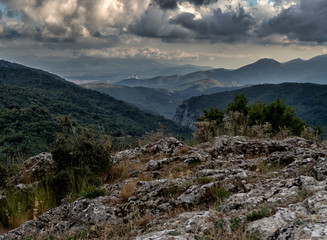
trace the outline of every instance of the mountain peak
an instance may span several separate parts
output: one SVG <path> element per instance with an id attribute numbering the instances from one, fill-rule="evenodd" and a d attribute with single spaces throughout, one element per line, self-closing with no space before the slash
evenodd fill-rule
<path id="1" fill-rule="evenodd" d="M 263 58 L 254 63 L 255 64 L 266 64 L 264 65 L 269 64 L 279 64 L 281 63 L 273 59 L 267 58 Z"/>
<path id="2" fill-rule="evenodd" d="M 289 65 L 290 64 L 295 64 L 302 63 L 305 61 L 300 58 L 296 58 L 296 59 L 291 60 L 284 63 L 285 64 Z"/>

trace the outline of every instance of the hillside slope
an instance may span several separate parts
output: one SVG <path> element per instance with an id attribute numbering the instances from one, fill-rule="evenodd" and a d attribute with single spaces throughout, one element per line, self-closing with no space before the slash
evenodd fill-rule
<path id="1" fill-rule="evenodd" d="M 137 108 L 99 92 L 86 89 L 64 80 L 59 77 L 43 71 L 4 61 L 0 61 L 0 107 L 2 112 L 0 122 L 1 127 L 0 151 L 16 149 L 8 145 L 8 137 L 12 138 L 16 144 L 31 142 L 30 135 L 34 133 L 34 128 L 29 128 L 29 124 L 35 123 L 39 117 L 46 120 L 50 128 L 43 131 L 49 131 L 46 135 L 48 140 L 44 142 L 40 136 L 38 140 L 48 144 L 57 125 L 56 117 L 63 115 L 69 115 L 83 125 L 93 125 L 94 127 L 103 129 L 105 132 L 117 137 L 122 136 L 139 136 L 147 132 L 158 129 L 161 125 L 168 131 L 178 135 L 185 136 L 191 133 L 189 131 L 162 117 L 146 113 Z M 8 121 L 12 112 L 6 110 L 16 109 L 18 113 L 22 113 L 24 109 L 28 112 L 38 112 L 36 119 L 31 118 L 29 114 L 20 117 L 26 122 L 22 124 L 19 119 Z M 42 146 L 39 150 L 44 150 L 44 143 Z M 38 132 L 43 130 L 38 128 Z M 30 149 L 26 145 L 25 148 Z M 33 149 L 32 153 L 36 153 Z"/>
<path id="2" fill-rule="evenodd" d="M 249 101 L 250 104 L 259 101 L 269 103 L 279 98 L 283 99 L 285 103 L 295 109 L 296 114 L 310 125 L 320 124 L 327 128 L 327 85 L 323 85 L 304 83 L 284 83 L 275 85 L 271 84 L 257 85 L 250 87 L 232 91 L 203 96 L 193 97 L 183 102 L 177 110 L 173 120 L 177 123 L 194 129 L 194 124 L 198 117 L 202 116 L 203 110 L 215 105 L 222 110 L 226 109 L 229 103 L 233 101 L 233 96 L 237 94 L 244 94 Z"/>
<path id="3" fill-rule="evenodd" d="M 172 119 L 178 106 L 185 100 L 193 96 L 196 96 L 232 90 L 236 89 L 236 87 L 231 88 L 225 87 L 220 87 L 216 80 L 204 80 L 193 83 L 183 85 L 176 89 L 161 89 L 142 87 L 130 87 L 110 84 L 106 83 L 100 84 L 86 84 L 80 85 L 86 88 L 95 90 L 109 95 L 115 98 L 131 104 L 144 110 L 161 115 L 168 119 Z"/>

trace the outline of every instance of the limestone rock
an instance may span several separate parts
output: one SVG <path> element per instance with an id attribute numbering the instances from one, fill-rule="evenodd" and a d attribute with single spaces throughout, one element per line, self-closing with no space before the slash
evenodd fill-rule
<path id="1" fill-rule="evenodd" d="M 48 173 L 53 171 L 56 169 L 56 165 L 55 161 L 54 161 L 51 153 L 48 153 L 44 152 L 30 158 L 23 162 L 23 169 L 24 173 L 28 178 L 33 179 L 38 179 L 43 177 Z"/>

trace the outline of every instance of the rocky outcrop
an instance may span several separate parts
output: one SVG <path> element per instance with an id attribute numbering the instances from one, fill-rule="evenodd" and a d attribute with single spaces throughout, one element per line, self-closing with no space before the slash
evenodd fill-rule
<path id="1" fill-rule="evenodd" d="M 327 239 L 327 174 L 326 145 L 296 137 L 288 138 L 282 141 L 258 140 L 241 137 L 219 136 L 211 143 L 207 143 L 192 147 L 174 138 L 168 138 L 142 147 L 113 154 L 116 164 L 129 164 L 130 177 L 118 183 L 107 184 L 102 187 L 106 189 L 107 195 L 93 199 L 80 198 L 71 203 L 64 204 L 47 212 L 11 231 L 1 236 L 0 239 L 44 239 L 48 238 L 61 239 L 87 234 L 93 239 L 135 239 L 139 240 L 164 239 Z"/>
<path id="2" fill-rule="evenodd" d="M 56 170 L 56 162 L 54 161 L 51 153 L 42 153 L 30 158 L 23 162 L 23 175 L 28 178 L 31 179 L 38 179 L 45 176 L 47 173 L 52 172 Z"/>
<path id="3" fill-rule="evenodd" d="M 204 113 L 203 112 L 202 110 L 198 110 L 194 111 L 194 112 L 189 109 L 189 101 L 191 101 L 192 97 L 190 100 L 185 101 L 178 107 L 174 116 L 172 120 L 178 124 L 182 126 L 187 127 L 193 129 L 195 129 L 195 122 L 197 118 L 202 117 L 200 116 Z"/>

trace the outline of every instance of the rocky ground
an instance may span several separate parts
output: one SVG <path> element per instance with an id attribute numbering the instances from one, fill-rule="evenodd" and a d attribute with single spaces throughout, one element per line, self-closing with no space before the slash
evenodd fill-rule
<path id="1" fill-rule="evenodd" d="M 288 138 L 282 141 L 264 140 L 255 140 L 242 137 L 220 136 L 212 142 L 191 147 L 173 138 L 167 138 L 143 147 L 116 153 L 113 157 L 115 163 L 112 170 L 118 180 L 102 187 L 106 189 L 106 195 L 94 199 L 80 198 L 70 203 L 64 203 L 60 206 L 42 214 L 11 231 L 0 236 L 0 240 L 9 239 L 135 239 L 139 240 L 162 239 L 309 239 L 327 239 L 327 175 L 326 146 L 296 137 Z M 43 164 L 52 166 L 52 161 L 43 160 L 52 156 L 42 154 Z M 34 164 L 29 161 L 27 165 L 41 170 L 40 164 Z"/>

